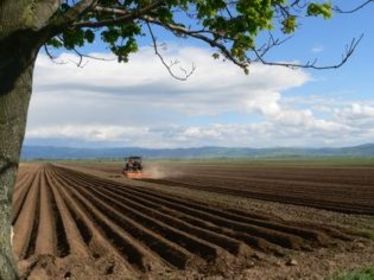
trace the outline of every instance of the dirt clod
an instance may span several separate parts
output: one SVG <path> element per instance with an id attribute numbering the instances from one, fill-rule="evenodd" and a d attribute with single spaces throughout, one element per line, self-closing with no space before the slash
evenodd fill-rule
<path id="1" fill-rule="evenodd" d="M 66 280 L 70 280 L 72 275 L 71 272 L 66 272 L 64 275 L 64 279 Z"/>
<path id="2" fill-rule="evenodd" d="M 298 262 L 294 259 L 289 259 L 286 263 L 287 266 L 297 266 L 298 264 Z"/>

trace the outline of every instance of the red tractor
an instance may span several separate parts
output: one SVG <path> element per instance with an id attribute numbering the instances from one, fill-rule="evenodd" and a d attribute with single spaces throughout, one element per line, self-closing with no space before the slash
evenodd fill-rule
<path id="1" fill-rule="evenodd" d="M 130 156 L 132 157 L 125 158 L 126 163 L 124 168 L 123 169 L 122 173 L 128 178 L 133 179 L 139 179 L 143 177 L 143 171 L 142 158 L 138 156 Z"/>

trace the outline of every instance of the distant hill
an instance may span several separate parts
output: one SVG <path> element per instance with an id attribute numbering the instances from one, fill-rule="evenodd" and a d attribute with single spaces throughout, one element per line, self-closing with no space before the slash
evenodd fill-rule
<path id="1" fill-rule="evenodd" d="M 191 148 L 161 149 L 151 149 L 131 147 L 127 148 L 96 148 L 98 149 L 86 148 L 56 147 L 48 146 L 23 146 L 21 158 L 24 160 L 39 159 L 84 159 L 107 158 L 121 158 L 132 155 L 139 155 L 148 158 L 207 158 L 230 157 L 323 157 L 327 156 L 364 157 L 374 157 L 374 144 L 367 144 L 358 146 L 337 148 L 246 148 L 209 147 Z"/>

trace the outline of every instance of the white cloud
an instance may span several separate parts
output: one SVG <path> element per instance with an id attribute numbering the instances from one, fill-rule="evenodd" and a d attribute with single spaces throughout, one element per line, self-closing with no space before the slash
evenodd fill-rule
<path id="1" fill-rule="evenodd" d="M 75 124 L 73 125 L 51 126 L 36 128 L 31 130 L 28 134 L 29 137 L 48 138 L 52 136 L 59 138 L 74 138 L 78 136 L 82 139 L 88 141 L 100 141 L 125 140 L 126 135 L 145 136 L 149 129 L 142 127 L 116 126 L 100 125 L 79 125 Z"/>
<path id="2" fill-rule="evenodd" d="M 44 97 L 45 94 L 52 95 L 68 95 L 75 98 L 78 96 L 86 98 L 87 102 L 91 99 L 101 99 L 105 102 L 117 102 L 143 104 L 147 102 L 147 106 L 172 108 L 178 111 L 196 114 L 214 114 L 245 108 L 242 101 L 255 100 L 268 92 L 272 93 L 299 86 L 306 82 L 310 77 L 304 72 L 283 68 L 267 67 L 254 64 L 251 68 L 251 72 L 249 76 L 244 75 L 242 70 L 228 62 L 214 61 L 206 50 L 195 48 L 180 48 L 165 55 L 167 61 L 177 58 L 184 65 L 188 66 L 192 63 L 197 64 L 197 69 L 187 82 L 181 82 L 171 78 L 150 49 L 145 49 L 134 55 L 128 64 L 119 64 L 115 61 L 106 62 L 91 60 L 82 68 L 77 68 L 74 64 L 58 65 L 54 64 L 46 56 L 42 55 L 38 58 L 35 85 L 35 91 Z M 64 53 L 58 60 L 65 61 L 75 60 L 78 58 Z M 82 106 L 87 106 L 84 101 Z"/>
<path id="3" fill-rule="evenodd" d="M 318 46 L 315 46 L 310 50 L 314 53 L 320 53 L 324 51 L 324 47 L 320 45 L 316 45 Z"/>
<path id="4" fill-rule="evenodd" d="M 360 119 L 365 119 L 374 118 L 374 106 L 372 105 L 367 105 L 360 103 L 356 102 L 346 107 L 345 108 L 336 110 L 338 117 L 345 119 L 353 120 Z"/>
<path id="5" fill-rule="evenodd" d="M 128 64 L 119 64 L 115 61 L 106 62 L 91 60 L 81 69 L 70 63 L 61 65 L 53 63 L 44 55 L 40 55 L 37 62 L 34 85 L 34 93 L 30 108 L 27 136 L 27 140 L 38 139 L 76 139 L 75 144 L 81 141 L 82 145 L 99 142 L 119 146 L 170 147 L 213 145 L 228 146 L 273 146 L 345 144 L 341 137 L 335 137 L 338 133 L 347 137 L 347 141 L 365 140 L 373 135 L 373 131 L 360 124 L 355 123 L 354 119 L 372 116 L 374 107 L 365 106 L 361 104 L 336 108 L 331 111 L 328 118 L 321 118 L 313 106 L 300 109 L 293 103 L 287 103 L 283 93 L 289 89 L 301 86 L 312 79 L 305 71 L 276 67 L 269 67 L 257 64 L 251 66 L 249 76 L 244 75 L 240 69 L 230 63 L 212 60 L 210 53 L 203 49 L 188 47 L 180 48 L 172 47 L 165 54 L 166 60 L 178 59 L 186 67 L 194 63 L 198 68 L 186 83 L 172 79 L 150 49 L 144 49 L 132 56 Z M 60 61 L 78 60 L 73 55 L 63 54 L 59 57 Z M 323 106 L 336 105 L 333 99 Z M 226 114 L 235 116 L 234 120 L 226 119 Z M 110 58 L 108 54 L 95 54 L 98 56 Z"/>

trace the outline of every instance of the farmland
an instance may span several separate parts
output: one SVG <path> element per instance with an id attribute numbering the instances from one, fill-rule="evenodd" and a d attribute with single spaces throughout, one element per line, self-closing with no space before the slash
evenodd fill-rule
<path id="1" fill-rule="evenodd" d="M 227 162 L 223 161 L 179 162 L 149 162 L 146 172 L 147 178 L 140 180 L 127 180 L 120 175 L 121 165 L 117 163 L 80 162 L 49 164 L 34 163 L 21 165 L 13 200 L 14 252 L 23 275 L 31 279 L 144 279 L 198 279 L 202 277 L 213 279 L 286 279 L 290 277 L 306 279 L 320 279 L 343 269 L 352 269 L 374 263 L 374 165 L 315 164 Z"/>

